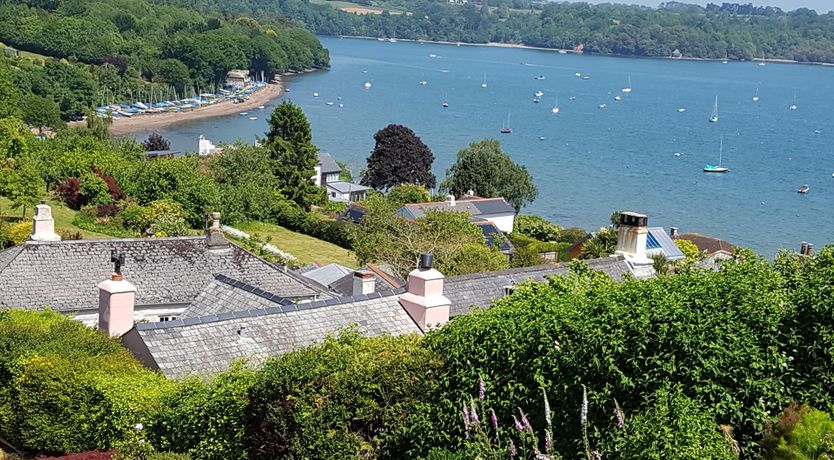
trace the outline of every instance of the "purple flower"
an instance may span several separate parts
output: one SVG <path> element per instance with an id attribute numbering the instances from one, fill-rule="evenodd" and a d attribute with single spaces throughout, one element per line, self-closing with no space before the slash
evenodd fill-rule
<path id="1" fill-rule="evenodd" d="M 496 432 L 497 434 L 498 430 L 498 422 L 497 417 L 495 411 L 491 408 L 491 413 L 490 418 L 493 430 L 497 431 Z"/>
<path id="2" fill-rule="evenodd" d="M 588 411 L 588 403 L 586 387 L 582 384 L 583 392 L 582 403 L 580 417 L 581 415 L 581 423 L 584 427 L 587 423 Z"/>
<path id="3" fill-rule="evenodd" d="M 465 428 L 469 429 L 468 428 L 468 427 L 470 423 L 470 417 L 468 409 L 466 405 L 467 404 L 463 404 L 462 413 L 463 420 Z"/>
<path id="4" fill-rule="evenodd" d="M 510 443 L 508 447 L 508 454 L 510 459 L 514 459 L 517 453 L 514 445 L 511 440 Z"/>
<path id="5" fill-rule="evenodd" d="M 482 376 L 479 375 L 479 388 L 478 397 L 479 401 L 483 401 L 485 397 L 485 393 L 486 389 L 485 387 L 485 383 L 482 377 Z"/>
<path id="6" fill-rule="evenodd" d="M 529 430 L 527 431 L 533 432 L 533 430 L 526 416 L 520 408 L 519 407 L 519 412 L 521 417 L 521 421 L 523 425 L 524 429 Z"/>
<path id="7" fill-rule="evenodd" d="M 545 430 L 545 452 L 548 454 L 552 454 L 553 442 L 552 436 L 550 430 Z"/>
<path id="8" fill-rule="evenodd" d="M 622 411 L 616 400 L 617 399 L 614 399 L 615 407 L 615 415 L 617 426 L 620 428 L 624 428 L 624 419 Z"/>
<path id="9" fill-rule="evenodd" d="M 515 428 L 518 432 L 522 432 L 523 431 L 523 427 L 519 421 L 516 417 L 517 416 L 513 416 L 514 424 Z"/>
<path id="10" fill-rule="evenodd" d="M 473 400 L 470 408 L 471 422 L 473 424 L 478 424 L 479 422 L 478 413 L 477 415 L 476 407 Z"/>

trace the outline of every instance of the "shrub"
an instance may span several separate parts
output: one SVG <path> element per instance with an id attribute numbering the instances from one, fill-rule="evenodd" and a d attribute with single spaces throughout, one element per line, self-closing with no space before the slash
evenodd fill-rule
<path id="1" fill-rule="evenodd" d="M 542 241 L 558 241 L 561 229 L 556 225 L 551 223 L 538 215 L 528 215 L 520 214 L 516 216 L 514 227 L 514 232 Z"/>
<path id="2" fill-rule="evenodd" d="M 558 242 L 565 243 L 573 244 L 579 241 L 584 238 L 588 235 L 588 231 L 581 228 L 575 227 L 568 228 L 561 228 L 559 233 Z"/>
<path id="3" fill-rule="evenodd" d="M 763 458 L 767 460 L 798 460 L 832 458 L 834 454 L 834 422 L 828 414 L 805 405 L 791 404 L 784 409 L 783 413 L 775 423 L 768 425 L 764 438 L 761 443 L 764 453 Z"/>
<path id="4" fill-rule="evenodd" d="M 39 457 L 35 460 L 112 460 L 114 453 L 112 450 L 103 452 L 98 450 L 75 453 L 56 457 L 47 457 L 45 456 Z"/>
<path id="5" fill-rule="evenodd" d="M 356 458 L 361 456 L 389 458 L 403 458 L 403 422 L 427 396 L 437 390 L 434 376 L 441 363 L 435 354 L 421 346 L 421 337 L 415 336 L 362 338 L 352 329 L 319 344 L 269 360 L 258 375 L 251 393 L 251 408 L 248 415 L 248 443 L 252 459 L 271 459 L 289 456 L 296 458 Z"/>
<path id="6" fill-rule="evenodd" d="M 427 189 L 423 185 L 406 184 L 403 184 L 392 187 L 387 196 L 387 199 L 396 206 L 399 207 L 407 203 L 422 203 L 429 202 L 431 198 Z"/>
<path id="7" fill-rule="evenodd" d="M 649 403 L 630 417 L 623 418 L 623 425 L 613 429 L 602 449 L 610 458 L 660 460 L 666 459 L 687 460 L 732 460 L 738 458 L 737 448 L 733 439 L 728 435 L 723 435 L 710 413 L 700 404 L 685 395 L 678 389 L 664 389 L 659 390 L 652 395 Z"/>
<path id="8" fill-rule="evenodd" d="M 127 229 L 146 235 L 151 235 L 159 237 L 170 236 L 179 236 L 187 233 L 188 226 L 185 220 L 182 205 L 170 199 L 163 199 L 152 202 L 145 206 L 133 205 L 127 206 L 118 216 L 122 226 Z"/>
<path id="9" fill-rule="evenodd" d="M 124 428 L 147 422 L 155 409 L 159 399 L 172 385 L 160 375 L 147 370 L 118 342 L 61 315 L 47 310 L 42 312 L 7 310 L 0 313 L 0 435 L 21 448 L 34 452 L 51 453 L 78 452 L 97 448 L 107 449 L 120 439 Z"/>
<path id="10" fill-rule="evenodd" d="M 208 381 L 197 378 L 186 380 L 173 392 L 163 398 L 160 412 L 149 428 L 150 437 L 154 445 L 161 450 L 188 453 L 192 458 L 207 460 L 245 459 L 247 451 L 245 443 L 245 412 L 248 407 L 248 394 L 254 378 L 254 372 L 246 369 L 243 365 L 237 364 L 228 371 Z"/>
<path id="11" fill-rule="evenodd" d="M 0 228 L 0 232 L 4 234 L 4 236 L 0 236 L 0 239 L 5 239 L 11 243 L 11 245 L 16 245 L 24 243 L 30 235 L 32 230 L 32 226 L 31 222 L 21 221 L 11 224 L 7 224 Z"/>

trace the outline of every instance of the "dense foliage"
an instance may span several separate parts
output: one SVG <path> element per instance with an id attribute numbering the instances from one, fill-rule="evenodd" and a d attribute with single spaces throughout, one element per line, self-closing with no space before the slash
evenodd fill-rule
<path id="1" fill-rule="evenodd" d="M 235 14 L 222 14 L 224 7 L 201 13 L 172 1 L 150 1 L 144 0 L 101 3 L 94 0 L 47 1 L 0 1 L 0 42 L 18 49 L 39 54 L 46 57 L 11 59 L 3 58 L 0 67 L 0 89 L 6 68 L 12 70 L 15 91 L 0 90 L 0 105 L 17 107 L 18 114 L 35 127 L 58 125 L 54 115 L 56 106 L 65 119 L 79 116 L 95 105 L 150 99 L 153 91 L 157 100 L 193 94 L 198 89 L 222 87 L 228 69 L 246 69 L 269 78 L 288 70 L 329 66 L 329 55 L 311 33 L 291 25 L 276 14 L 261 16 L 259 21 Z"/>
<path id="2" fill-rule="evenodd" d="M 490 0 L 460 4 L 428 0 L 360 0 L 356 3 L 389 10 L 391 14 L 350 14 L 336 9 L 340 4 L 298 1 L 236 0 L 228 8 L 249 14 L 276 12 L 300 21 L 317 34 L 362 36 L 481 43 L 491 42 L 514 43 L 551 48 L 571 48 L 581 45 L 585 52 L 609 54 L 668 57 L 677 49 L 686 57 L 722 59 L 780 58 L 800 61 L 834 62 L 834 13 L 818 14 L 806 8 L 784 13 L 777 8 L 728 3 L 706 7 L 670 1 L 655 9 L 636 5 L 553 2 L 534 2 L 523 0 Z M 198 4 L 206 6 L 219 4 L 219 0 L 197 0 Z"/>
<path id="3" fill-rule="evenodd" d="M 362 176 L 361 183 L 374 188 L 387 190 L 392 187 L 402 184 L 411 184 L 424 186 L 428 189 L 434 188 L 437 180 L 431 170 L 434 157 L 432 152 L 412 130 L 404 126 L 391 124 L 374 134 L 375 146 L 367 160 L 367 168 Z"/>
<path id="4" fill-rule="evenodd" d="M 315 167 L 318 161 L 316 146 L 312 142 L 312 135 L 309 123 L 301 108 L 289 101 L 284 101 L 275 108 L 269 120 L 269 130 L 266 134 L 266 145 L 272 161 L 277 189 L 287 198 L 303 208 L 308 210 L 311 205 L 323 203 L 324 197 L 321 188 L 317 187 L 312 179 L 315 175 Z"/>
<path id="5" fill-rule="evenodd" d="M 538 191 L 533 182 L 532 177 L 525 166 L 514 163 L 508 154 L 501 150 L 500 143 L 496 140 L 485 140 L 474 142 L 458 152 L 456 161 L 447 171 L 447 177 L 441 185 L 441 189 L 448 191 L 456 196 L 460 196 L 472 191 L 475 195 L 485 197 L 503 197 L 518 212 L 537 197 Z"/>

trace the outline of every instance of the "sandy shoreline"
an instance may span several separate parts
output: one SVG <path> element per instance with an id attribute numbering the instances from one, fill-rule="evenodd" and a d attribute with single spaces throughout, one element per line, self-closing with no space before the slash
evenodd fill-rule
<path id="1" fill-rule="evenodd" d="M 284 92 L 283 83 L 279 79 L 277 83 L 270 83 L 263 89 L 251 94 L 248 100 L 240 103 L 234 103 L 230 100 L 203 107 L 199 107 L 185 113 L 181 112 L 171 112 L 158 114 L 144 115 L 114 120 L 109 130 L 112 135 L 121 135 L 144 131 L 151 131 L 158 128 L 165 127 L 178 123 L 234 114 L 256 108 L 280 96 Z"/>
<path id="2" fill-rule="evenodd" d="M 592 56 L 615 57 L 645 59 L 660 59 L 678 61 L 694 61 L 717 62 L 724 61 L 724 59 L 702 58 L 682 56 L 683 57 L 659 56 L 644 56 L 615 54 L 581 53 L 571 49 L 549 48 L 507 43 L 490 42 L 484 43 L 472 43 L 426 40 L 404 39 L 395 39 L 395 41 L 435 44 L 458 46 L 470 46 L 504 48 L 522 49 L 575 54 L 586 54 Z M 737 60 L 733 60 L 729 62 L 750 62 L 755 63 L 760 62 L 788 64 L 811 65 L 815 65 L 827 67 L 833 67 L 834 63 L 816 62 L 804 62 L 786 59 L 768 58 L 763 59 L 757 58 L 756 59 L 743 61 Z M 351 39 L 374 40 L 378 40 L 378 37 L 356 36 L 339 35 L 334 37 Z"/>

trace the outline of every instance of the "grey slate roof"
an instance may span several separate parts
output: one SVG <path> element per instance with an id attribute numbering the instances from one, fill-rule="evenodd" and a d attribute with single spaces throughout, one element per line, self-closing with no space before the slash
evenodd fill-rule
<path id="1" fill-rule="evenodd" d="M 559 275 L 566 275 L 568 271 L 568 264 L 552 265 L 543 265 L 505 270 L 464 275 L 446 278 L 444 285 L 444 295 L 451 300 L 450 317 L 469 313 L 472 307 L 487 308 L 494 300 L 504 296 L 504 287 L 519 284 L 528 280 L 539 281 L 546 281 L 546 276 Z M 605 272 L 613 279 L 620 280 L 627 274 L 631 274 L 627 263 L 621 255 L 592 260 L 586 261 L 593 269 Z"/>
<path id="2" fill-rule="evenodd" d="M 323 286 L 329 286 L 346 275 L 351 275 L 354 270 L 336 263 L 332 263 L 309 270 L 304 270 L 301 275 Z"/>
<path id="3" fill-rule="evenodd" d="M 209 249 L 204 236 L 193 237 L 86 240 L 51 242 L 29 242 L 0 253 L 0 307 L 14 307 L 28 309 L 40 309 L 46 307 L 65 312 L 99 308 L 97 284 L 110 277 L 114 267 L 109 258 L 112 249 L 125 253 L 126 262 L 122 269 L 125 278 L 137 287 L 136 305 L 178 305 L 191 303 L 204 287 L 214 280 L 213 274 L 220 273 L 287 297 L 311 297 L 320 294 L 295 276 L 267 263 L 234 244 L 224 249 Z"/>
<path id="4" fill-rule="evenodd" d="M 182 314 L 181 318 L 191 318 L 230 312 L 270 307 L 277 305 L 288 305 L 294 303 L 291 299 L 266 291 L 251 285 L 220 274 L 216 274 L 213 281 L 206 286 Z"/>
<path id="5" fill-rule="evenodd" d="M 485 215 L 508 213 L 515 213 L 514 208 L 501 197 L 493 198 L 465 197 L 455 201 L 455 206 L 446 201 L 427 203 L 420 203 L 406 204 L 396 212 L 397 214 L 412 220 L 423 217 L 427 211 L 434 210 L 461 212 L 465 212 L 474 217 Z"/>
<path id="6" fill-rule="evenodd" d="M 389 292 L 404 287 L 406 283 L 402 280 L 388 273 L 380 265 L 372 264 L 366 264 L 359 269 L 371 272 L 374 276 L 375 284 L 375 290 L 378 292 Z M 328 286 L 331 290 L 343 296 L 350 296 L 353 292 L 353 270 L 350 273 L 337 280 Z"/>
<path id="7" fill-rule="evenodd" d="M 362 191 L 371 190 L 371 187 L 363 186 L 358 184 L 341 181 L 332 181 L 326 183 L 326 186 L 335 190 L 339 193 L 361 192 Z"/>
<path id="8" fill-rule="evenodd" d="M 384 295 L 377 294 L 282 306 L 277 304 L 271 307 L 157 323 L 140 323 L 123 337 L 124 342 L 150 368 L 159 370 L 168 377 L 180 378 L 189 375 L 206 375 L 225 371 L 234 360 L 245 359 L 258 363 L 271 356 L 275 356 L 325 339 L 328 334 L 356 324 L 359 331 L 367 335 L 397 335 L 421 332 L 399 303 L 399 295 Z"/>
<path id="9" fill-rule="evenodd" d="M 337 163 L 329 153 L 318 153 L 318 162 L 321 168 L 321 173 L 324 174 L 333 173 L 337 173 L 341 172 L 341 169 Z"/>

